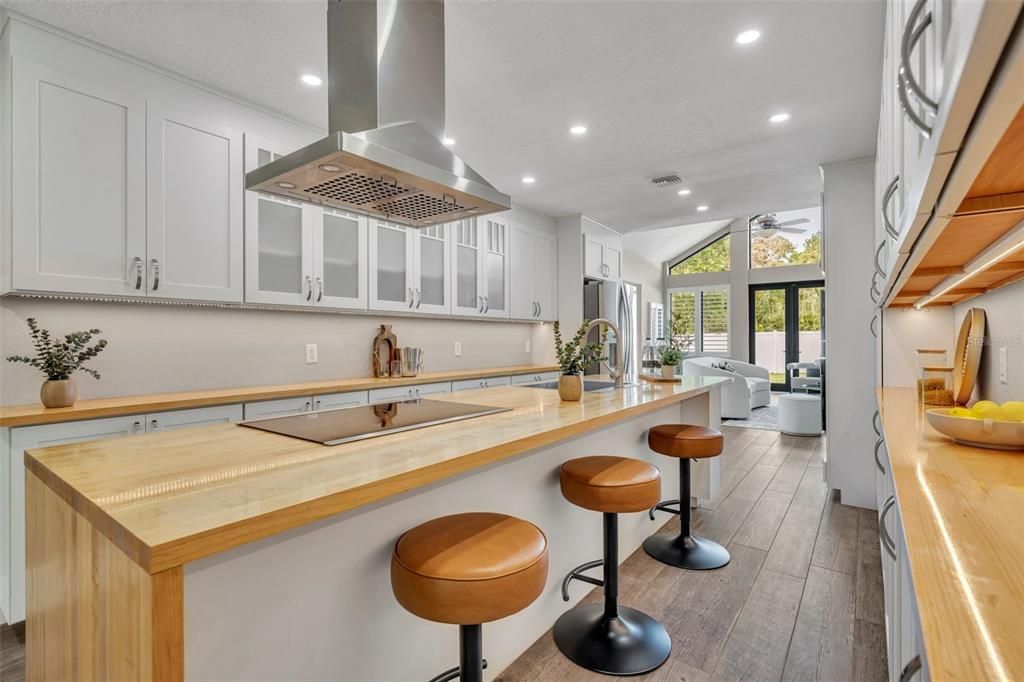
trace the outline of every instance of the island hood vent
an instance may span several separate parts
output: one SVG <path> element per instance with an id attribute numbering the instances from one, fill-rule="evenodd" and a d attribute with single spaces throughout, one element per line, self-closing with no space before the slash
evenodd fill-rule
<path id="1" fill-rule="evenodd" d="M 247 173 L 245 188 L 321 206 L 359 212 L 403 225 L 419 228 L 510 209 L 510 197 L 498 191 L 440 141 L 445 133 L 445 85 L 444 0 L 329 0 L 327 12 L 329 123 L 330 136 Z"/>

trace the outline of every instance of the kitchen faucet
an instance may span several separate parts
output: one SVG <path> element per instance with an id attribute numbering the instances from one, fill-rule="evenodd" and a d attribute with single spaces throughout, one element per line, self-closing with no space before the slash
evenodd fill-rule
<path id="1" fill-rule="evenodd" d="M 607 361 L 602 360 L 602 364 L 607 368 L 610 376 L 613 380 L 615 384 L 615 388 L 622 388 L 624 385 L 624 350 L 620 332 L 618 326 L 610 320 L 603 318 L 598 318 L 590 321 L 583 338 L 582 343 L 585 343 L 587 337 L 592 329 L 602 324 L 606 325 L 611 328 L 615 335 L 615 368 L 608 365 Z"/>

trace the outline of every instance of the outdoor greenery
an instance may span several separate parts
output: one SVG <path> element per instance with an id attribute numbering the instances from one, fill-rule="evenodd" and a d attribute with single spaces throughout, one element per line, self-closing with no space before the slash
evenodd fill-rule
<path id="1" fill-rule="evenodd" d="M 35 356 L 10 356 L 6 358 L 8 362 L 24 363 L 38 369 L 50 380 L 68 380 L 75 371 L 82 371 L 99 380 L 100 375 L 97 371 L 83 366 L 85 362 L 97 356 L 109 344 L 105 339 L 101 339 L 91 346 L 88 345 L 94 336 L 102 332 L 98 329 L 93 329 L 66 334 L 62 340 L 53 338 L 48 330 L 40 329 L 35 318 L 28 318 L 27 322 L 35 351 Z"/>
<path id="2" fill-rule="evenodd" d="M 584 320 L 571 341 L 567 344 L 563 342 L 560 330 L 560 323 L 556 321 L 553 326 L 556 352 L 562 375 L 577 375 L 582 374 L 585 368 L 593 364 L 608 359 L 603 353 L 608 331 L 606 327 L 602 330 L 600 342 L 592 342 L 582 343 L 591 320 Z"/>
<path id="3" fill-rule="evenodd" d="M 821 258 L 821 235 L 820 231 L 813 234 L 807 239 L 799 251 L 795 244 L 784 236 L 777 234 L 769 236 L 763 236 L 763 231 L 755 231 L 751 233 L 750 244 L 751 267 L 755 268 L 818 263 Z"/>
<path id="4" fill-rule="evenodd" d="M 730 270 L 730 234 L 726 235 L 689 257 L 677 263 L 670 268 L 669 275 L 695 274 L 700 273 L 726 272 Z"/>
<path id="5" fill-rule="evenodd" d="M 785 327 L 785 289 L 780 289 L 759 290 L 755 294 L 754 304 L 755 322 L 755 332 L 762 332 L 783 331 Z M 799 331 L 821 331 L 821 321 L 822 289 L 815 287 L 799 288 L 798 303 L 798 325 Z"/>

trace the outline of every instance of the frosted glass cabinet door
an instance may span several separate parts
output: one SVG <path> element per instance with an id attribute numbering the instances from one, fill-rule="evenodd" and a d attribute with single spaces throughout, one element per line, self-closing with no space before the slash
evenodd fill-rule
<path id="1" fill-rule="evenodd" d="M 450 269 L 448 260 L 450 252 L 448 241 L 449 225 L 436 225 L 419 230 L 415 233 L 416 243 L 416 275 L 414 287 L 415 302 L 413 308 L 416 312 L 433 313 L 450 313 L 449 286 L 449 277 Z"/>
<path id="2" fill-rule="evenodd" d="M 338 211 L 311 208 L 314 213 L 314 303 L 321 306 L 337 308 L 367 308 L 367 220 L 364 216 Z"/>
<path id="3" fill-rule="evenodd" d="M 467 219 L 449 225 L 450 237 L 452 244 L 452 313 L 458 315 L 481 315 L 483 309 L 481 283 L 482 252 L 479 228 L 476 219 Z"/>
<path id="4" fill-rule="evenodd" d="M 381 310 L 411 310 L 414 304 L 413 259 L 413 234 L 404 227 L 378 220 L 369 219 L 370 288 L 370 308 Z"/>
<path id="5" fill-rule="evenodd" d="M 298 305 L 313 305 L 313 262 L 312 212 L 300 203 L 246 190 L 245 198 L 245 300 L 249 302 Z M 247 173 L 282 156 L 287 150 L 246 134 L 245 139 L 245 168 Z"/>
<path id="6" fill-rule="evenodd" d="M 507 212 L 479 218 L 482 224 L 481 237 L 484 249 L 483 254 L 484 294 L 484 315 L 495 317 L 509 317 L 509 257 L 510 223 Z"/>
<path id="7" fill-rule="evenodd" d="M 13 288 L 28 290 L 145 296 L 146 242 L 146 104 L 143 98 L 14 56 L 12 67 L 11 152 L 14 171 L 10 177 L 12 200 L 4 209 L 11 211 L 13 230 Z"/>

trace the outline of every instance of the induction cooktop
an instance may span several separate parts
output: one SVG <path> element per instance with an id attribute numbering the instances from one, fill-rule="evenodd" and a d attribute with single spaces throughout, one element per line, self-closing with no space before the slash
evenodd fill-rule
<path id="1" fill-rule="evenodd" d="M 464 403 L 422 399 L 408 400 L 325 410 L 296 415 L 239 422 L 240 425 L 327 445 L 335 445 L 508 411 L 510 408 L 498 408 Z"/>

